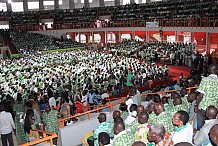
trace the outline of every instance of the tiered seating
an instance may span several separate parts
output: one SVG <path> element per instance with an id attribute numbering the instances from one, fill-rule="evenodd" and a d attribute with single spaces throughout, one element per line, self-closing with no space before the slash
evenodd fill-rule
<path id="1" fill-rule="evenodd" d="M 82 44 L 80 43 L 74 42 L 70 40 L 65 41 L 61 41 L 61 39 L 55 38 L 51 36 L 44 35 L 35 33 L 17 32 L 11 32 L 11 36 L 10 34 L 13 43 L 14 43 L 17 49 L 21 52 L 32 52 L 44 50 L 49 50 L 61 48 L 68 48 L 78 46 L 82 46 Z"/>

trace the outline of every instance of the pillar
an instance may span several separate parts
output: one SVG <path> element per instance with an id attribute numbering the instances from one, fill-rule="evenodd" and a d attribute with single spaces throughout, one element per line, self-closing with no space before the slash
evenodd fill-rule
<path id="1" fill-rule="evenodd" d="M 92 30 L 91 34 L 92 38 L 92 43 L 94 43 L 94 32 Z"/>
<path id="2" fill-rule="evenodd" d="M 87 33 L 85 34 L 86 38 L 86 43 L 90 43 L 90 33 Z"/>
<path id="3" fill-rule="evenodd" d="M 54 0 L 54 8 L 55 10 L 59 9 L 59 0 Z"/>
<path id="4" fill-rule="evenodd" d="M 119 6 L 120 4 L 120 0 L 115 0 L 114 3 L 115 1 L 115 6 Z"/>
<path id="5" fill-rule="evenodd" d="M 149 37 L 149 31 L 146 31 L 146 42 L 149 42 L 150 38 Z"/>
<path id="6" fill-rule="evenodd" d="M 23 0 L 23 6 L 24 12 L 27 12 L 28 10 L 28 2 L 27 4 L 28 0 Z"/>
<path id="7" fill-rule="evenodd" d="M 209 38 L 210 40 L 209 36 L 210 36 L 209 32 L 206 32 L 206 54 L 209 54 L 210 50 L 210 47 Z"/>
<path id="8" fill-rule="evenodd" d="M 107 31 L 104 32 L 105 36 L 105 46 L 104 44 L 105 48 L 107 48 L 108 38 Z"/>
<path id="9" fill-rule="evenodd" d="M 105 5 L 104 0 L 99 0 L 99 5 L 100 7 L 104 7 Z"/>
<path id="10" fill-rule="evenodd" d="M 131 39 L 135 40 L 135 31 L 132 31 Z"/>
<path id="11" fill-rule="evenodd" d="M 7 12 L 11 12 L 12 11 L 12 7 L 10 2 L 9 4 L 8 1 L 6 1 Z"/>
<path id="12" fill-rule="evenodd" d="M 79 37 L 79 41 L 81 44 L 81 35 L 82 34 L 78 33 Z"/>
<path id="13" fill-rule="evenodd" d="M 101 32 L 103 33 L 100 33 L 101 39 L 100 44 L 101 42 L 101 47 L 103 42 L 104 46 L 105 46 L 105 32 Z"/>
<path id="14" fill-rule="evenodd" d="M 39 0 L 39 10 L 44 10 L 44 7 L 43 0 Z"/>
<path id="15" fill-rule="evenodd" d="M 191 43 L 194 43 L 194 32 L 190 32 L 190 35 Z"/>
<path id="16" fill-rule="evenodd" d="M 134 4 L 135 2 L 135 0 L 130 0 L 130 4 Z"/>
<path id="17" fill-rule="evenodd" d="M 74 0 L 69 0 L 69 9 L 74 9 L 75 7 Z"/>
<path id="18" fill-rule="evenodd" d="M 84 6 L 85 8 L 89 8 L 89 0 L 84 0 Z"/>
<path id="19" fill-rule="evenodd" d="M 72 33 L 71 36 L 72 41 L 76 41 L 76 33 Z"/>

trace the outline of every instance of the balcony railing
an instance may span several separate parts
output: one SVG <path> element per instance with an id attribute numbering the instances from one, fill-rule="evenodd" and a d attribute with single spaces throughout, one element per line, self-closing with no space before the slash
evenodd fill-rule
<path id="1" fill-rule="evenodd" d="M 97 26 L 96 22 L 89 22 L 61 24 L 54 24 L 51 29 L 49 28 L 45 30 L 54 30 L 73 29 L 91 29 L 108 28 L 127 27 L 146 27 L 146 23 L 149 22 L 153 22 L 150 20 L 127 20 L 125 21 L 105 21 L 101 22 L 100 27 L 97 28 Z M 218 17 L 204 17 L 200 18 L 181 18 L 165 19 L 161 19 L 155 22 L 158 22 L 158 27 L 165 27 L 184 28 L 218 28 Z M 27 31 L 43 31 L 43 26 L 37 25 L 27 25 L 25 26 L 13 26 L 13 29 Z"/>

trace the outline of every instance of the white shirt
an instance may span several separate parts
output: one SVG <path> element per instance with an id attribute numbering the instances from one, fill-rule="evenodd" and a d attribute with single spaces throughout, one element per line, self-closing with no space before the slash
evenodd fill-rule
<path id="1" fill-rule="evenodd" d="M 133 112 L 129 114 L 129 115 L 124 122 L 126 124 L 130 126 L 132 123 L 136 118 L 137 113 L 138 112 L 134 111 Z"/>
<path id="2" fill-rule="evenodd" d="M 176 144 L 182 142 L 187 142 L 192 144 L 193 128 L 188 122 L 186 125 L 179 128 L 174 132 L 173 139 L 172 139 L 175 145 Z"/>
<path id="3" fill-rule="evenodd" d="M 11 113 L 3 111 L 0 113 L 0 134 L 7 134 L 11 133 L 14 128 L 15 130 L 15 126 Z"/>

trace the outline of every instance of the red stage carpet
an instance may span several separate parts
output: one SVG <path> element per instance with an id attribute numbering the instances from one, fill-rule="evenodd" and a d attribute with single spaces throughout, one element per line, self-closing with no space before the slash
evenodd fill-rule
<path id="1" fill-rule="evenodd" d="M 172 76 L 172 79 L 175 80 L 179 80 L 180 78 L 181 73 L 183 73 L 183 74 L 185 78 L 189 76 L 190 74 L 191 68 L 190 68 L 186 66 L 175 66 L 169 65 L 170 71 L 170 76 Z"/>

